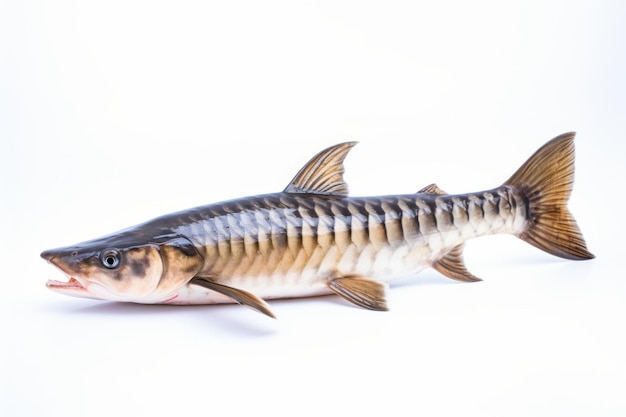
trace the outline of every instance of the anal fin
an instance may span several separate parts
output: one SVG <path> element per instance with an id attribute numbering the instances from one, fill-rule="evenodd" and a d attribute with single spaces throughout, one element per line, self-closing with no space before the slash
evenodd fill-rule
<path id="1" fill-rule="evenodd" d="M 432 267 L 446 277 L 456 280 L 466 282 L 474 282 L 481 281 L 481 279 L 475 276 L 468 271 L 463 260 L 463 253 L 464 244 L 460 244 L 455 247 L 440 259 L 433 263 Z"/>
<path id="2" fill-rule="evenodd" d="M 276 318 L 265 301 L 259 297 L 249 292 L 217 283 L 209 279 L 197 277 L 194 277 L 190 282 L 190 284 L 198 285 L 225 295 L 229 297 L 239 304 L 247 306 L 272 318 Z"/>
<path id="3" fill-rule="evenodd" d="M 372 310 L 381 311 L 388 311 L 386 296 L 387 285 L 383 283 L 367 278 L 359 276 L 346 276 L 333 279 L 327 285 L 333 292 L 347 300 L 361 307 Z"/>

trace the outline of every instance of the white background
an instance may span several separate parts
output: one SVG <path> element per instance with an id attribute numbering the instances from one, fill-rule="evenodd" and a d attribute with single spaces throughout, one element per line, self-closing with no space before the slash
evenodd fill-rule
<path id="1" fill-rule="evenodd" d="M 623 269 L 626 85 L 626 3 L 619 1 L 415 1 L 411 2 L 177 1 L 0 1 L 0 191 L 2 224 L 0 290 L 0 416 L 225 415 L 626 416 L 625 274 Z M 301 165 L 320 149 L 344 140 L 361 141 L 346 160 L 347 177 L 353 196 L 413 192 L 433 181 L 450 193 L 475 191 L 499 185 L 536 149 L 553 136 L 577 130 L 577 179 L 570 206 L 597 260 L 574 262 L 554 258 L 508 235 L 470 241 L 466 253 L 468 268 L 485 281 L 475 284 L 457 284 L 430 270 L 393 284 L 388 314 L 360 310 L 335 297 L 272 302 L 277 321 L 240 306 L 175 307 L 122 304 L 68 298 L 45 289 L 45 281 L 63 276 L 38 257 L 42 250 L 90 239 L 172 211 L 241 196 L 282 190 Z"/>

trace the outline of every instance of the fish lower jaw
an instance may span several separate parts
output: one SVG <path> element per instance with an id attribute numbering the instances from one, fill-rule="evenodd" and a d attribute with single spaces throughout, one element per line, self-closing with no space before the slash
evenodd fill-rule
<path id="1" fill-rule="evenodd" d="M 87 288 L 79 281 L 71 276 L 67 282 L 55 280 L 47 280 L 46 287 L 54 291 L 67 295 L 76 297 L 98 299 L 98 298 L 91 295 Z"/>
<path id="2" fill-rule="evenodd" d="M 59 288 L 67 289 L 71 289 L 86 290 L 86 289 L 79 281 L 72 277 L 66 282 L 55 280 L 48 280 L 46 284 L 47 287 L 53 290 Z"/>

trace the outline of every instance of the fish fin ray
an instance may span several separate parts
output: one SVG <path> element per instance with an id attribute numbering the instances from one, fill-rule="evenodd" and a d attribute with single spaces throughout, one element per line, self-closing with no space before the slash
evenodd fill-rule
<path id="1" fill-rule="evenodd" d="M 438 187 L 437 184 L 433 183 L 424 187 L 417 192 L 418 193 L 423 193 L 439 195 L 446 195 L 449 193 L 447 193 Z"/>
<path id="2" fill-rule="evenodd" d="M 348 153 L 358 142 L 346 142 L 328 148 L 320 152 L 316 155 L 304 165 L 284 190 L 285 193 L 296 194 L 310 194 L 343 197 L 348 196 L 348 186 L 343 177 L 344 171 L 343 162 Z"/>
<path id="3" fill-rule="evenodd" d="M 268 304 L 261 298 L 247 291 L 217 283 L 207 278 L 194 277 L 189 283 L 192 284 L 204 287 L 222 294 L 232 299 L 239 304 L 247 306 L 272 318 L 277 318 L 270 309 Z"/>
<path id="4" fill-rule="evenodd" d="M 346 276 L 336 278 L 329 281 L 328 286 L 334 293 L 359 306 L 367 309 L 379 311 L 388 311 L 386 296 L 388 285 L 371 279 L 359 276 Z"/>
<path id="5" fill-rule="evenodd" d="M 433 268 L 446 277 L 459 281 L 468 282 L 474 282 L 481 281 L 481 279 L 475 276 L 468 271 L 464 263 L 463 256 L 464 243 L 456 246 L 432 265 Z"/>
<path id="6" fill-rule="evenodd" d="M 575 132 L 570 132 L 558 136 L 547 143 L 532 155 L 503 185 L 514 187 L 522 192 L 528 200 L 529 213 L 528 226 L 517 237 L 538 248 L 553 255 L 572 260 L 582 260 L 595 258 L 588 250 L 585 241 L 575 220 L 567 208 L 567 204 L 573 187 L 574 175 L 574 142 Z"/>

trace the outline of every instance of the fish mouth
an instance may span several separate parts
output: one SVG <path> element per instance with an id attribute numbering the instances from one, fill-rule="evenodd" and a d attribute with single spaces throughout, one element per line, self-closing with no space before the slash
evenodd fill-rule
<path id="1" fill-rule="evenodd" d="M 62 294 L 71 296 L 75 297 L 95 299 L 101 299 L 90 293 L 90 292 L 86 285 L 85 285 L 75 278 L 70 276 L 68 281 L 48 280 L 46 284 L 46 287 L 54 291 Z"/>
<path id="2" fill-rule="evenodd" d="M 71 276 L 67 282 L 55 280 L 48 280 L 45 287 L 55 290 L 66 290 L 83 291 L 87 291 L 87 288 L 81 284 L 78 280 Z"/>
<path id="3" fill-rule="evenodd" d="M 54 291 L 69 295 L 86 297 L 88 293 L 87 285 L 67 273 L 63 268 L 63 264 L 60 260 L 59 254 L 59 250 L 48 250 L 41 253 L 41 257 L 48 262 L 56 267 L 64 273 L 68 279 L 67 281 L 52 280 L 52 278 L 46 282 L 46 287 Z"/>
<path id="4" fill-rule="evenodd" d="M 95 299 L 100 299 L 92 294 L 88 287 L 92 284 L 88 280 L 76 278 L 68 274 L 64 271 L 62 263 L 54 256 L 46 256 L 47 252 L 42 253 L 42 257 L 55 266 L 65 274 L 66 273 L 67 281 L 63 281 L 50 279 L 46 283 L 46 287 L 51 290 L 62 294 L 75 297 Z"/>

